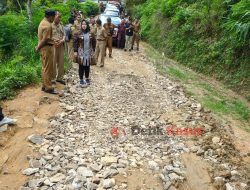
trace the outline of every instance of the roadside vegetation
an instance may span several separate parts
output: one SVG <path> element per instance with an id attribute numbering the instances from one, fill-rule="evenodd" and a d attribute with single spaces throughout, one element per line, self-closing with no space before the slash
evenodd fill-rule
<path id="1" fill-rule="evenodd" d="M 235 93 L 228 89 L 221 83 L 208 77 L 203 76 L 202 74 L 196 73 L 190 69 L 166 57 L 156 49 L 150 46 L 148 46 L 146 50 L 147 57 L 153 62 L 158 72 L 161 74 L 169 77 L 176 81 L 183 86 L 186 95 L 191 97 L 191 96 L 200 101 L 203 106 L 207 109 L 210 110 L 218 116 L 223 118 L 229 122 L 232 126 L 231 120 L 238 121 L 237 126 L 250 133 L 250 115 L 249 102 L 244 98 L 242 98 Z"/>
<path id="2" fill-rule="evenodd" d="M 128 0 L 127 5 L 132 15 L 141 19 L 142 32 L 142 38 L 167 56 L 196 71 L 210 76 L 219 80 L 223 81 L 226 86 L 243 95 L 250 101 L 250 21 L 250 0 L 201 0 L 197 1 L 191 0 Z M 190 78 L 184 74 L 170 68 L 169 72 L 183 79 Z M 241 107 L 240 104 L 234 104 L 231 106 Z M 206 103 L 214 107 L 216 106 Z"/>
<path id="3" fill-rule="evenodd" d="M 62 20 L 63 24 L 66 24 L 70 15 L 70 10 L 74 8 L 82 11 L 85 16 L 98 14 L 99 10 L 98 5 L 92 2 L 87 1 L 86 3 L 79 4 L 76 0 L 70 0 L 65 4 L 58 0 L 40 0 L 34 1 L 31 5 L 31 18 L 27 10 L 27 1 L 20 1 L 21 4 L 17 4 L 16 1 L 8 0 L 5 1 L 1 10 L 0 23 L 0 100 L 13 97 L 16 91 L 16 90 L 29 84 L 34 84 L 39 82 L 41 78 L 41 67 L 40 56 L 34 50 L 38 42 L 37 35 L 37 29 L 40 22 L 44 16 L 44 10 L 49 8 L 57 10 L 62 13 Z M 69 69 L 69 65 L 67 57 L 65 57 L 66 62 L 65 66 L 65 70 Z"/>

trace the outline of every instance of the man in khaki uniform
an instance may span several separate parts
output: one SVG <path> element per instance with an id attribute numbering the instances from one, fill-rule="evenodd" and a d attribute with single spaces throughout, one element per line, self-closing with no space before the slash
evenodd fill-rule
<path id="1" fill-rule="evenodd" d="M 76 16 L 76 20 L 74 22 L 74 26 L 78 33 L 82 32 L 81 31 L 81 17 L 79 14 Z"/>
<path id="2" fill-rule="evenodd" d="M 65 82 L 63 81 L 64 71 L 64 51 L 65 33 L 64 28 L 62 24 L 61 23 L 61 14 L 60 12 L 56 12 L 56 15 L 54 21 L 52 25 L 52 38 L 55 42 L 54 47 L 54 54 L 53 67 L 54 65 L 53 74 L 53 79 L 62 84 L 65 85 Z"/>
<path id="3" fill-rule="evenodd" d="M 104 24 L 104 27 L 106 31 L 107 35 L 107 40 L 106 38 L 107 42 L 106 41 L 107 45 L 106 47 L 109 49 L 109 57 L 112 58 L 112 39 L 114 31 L 115 25 L 111 23 L 111 18 L 109 18 L 111 17 L 107 18 L 107 23 Z M 105 51 L 105 56 L 106 54 L 106 49 Z"/>
<path id="4" fill-rule="evenodd" d="M 140 29 L 141 29 L 139 20 L 137 18 L 133 24 L 134 31 L 133 35 L 132 44 L 132 50 L 136 41 L 137 48 L 137 51 L 139 51 L 140 34 Z"/>
<path id="5" fill-rule="evenodd" d="M 95 52 L 96 42 L 96 38 L 97 28 L 94 17 L 92 16 L 90 19 L 90 32 L 92 36 L 92 37 L 94 40 L 93 39 L 94 44 L 93 47 L 94 45 L 94 50 Z"/>
<path id="6" fill-rule="evenodd" d="M 105 30 L 102 26 L 102 23 L 100 19 L 99 18 L 96 22 L 97 26 L 97 30 L 96 39 L 97 40 L 96 47 L 96 62 L 98 62 L 98 58 L 100 53 L 101 55 L 101 65 L 99 66 L 103 67 L 104 65 L 104 56 L 106 49 L 106 41 L 107 35 Z"/>
<path id="7" fill-rule="evenodd" d="M 73 18 L 69 18 L 69 22 L 65 27 L 65 32 L 66 36 L 65 39 L 66 43 L 66 47 L 69 59 L 72 64 L 74 60 L 73 42 L 73 36 L 72 32 L 73 28 L 74 20 Z"/>
<path id="8" fill-rule="evenodd" d="M 36 52 L 39 52 L 41 56 L 42 60 L 42 81 L 43 83 L 42 90 L 48 93 L 54 94 L 58 94 L 54 89 L 52 85 L 53 69 L 53 45 L 54 43 L 52 39 L 52 26 L 51 24 L 54 20 L 55 15 L 55 11 L 53 10 L 46 10 L 45 13 L 45 17 L 41 22 L 38 28 L 38 45 L 36 48 Z"/>

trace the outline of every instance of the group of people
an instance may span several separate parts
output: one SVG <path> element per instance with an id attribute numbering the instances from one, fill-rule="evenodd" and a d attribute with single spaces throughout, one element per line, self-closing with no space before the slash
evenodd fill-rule
<path id="1" fill-rule="evenodd" d="M 69 24 L 65 26 L 62 25 L 61 20 L 61 13 L 53 10 L 46 10 L 44 19 L 40 23 L 38 30 L 38 44 L 36 47 L 36 51 L 41 55 L 42 65 L 42 91 L 52 94 L 58 94 L 58 92 L 54 89 L 53 84 L 60 83 L 64 85 L 67 83 L 63 80 L 64 74 L 64 53 L 66 49 L 71 62 L 79 64 L 79 69 L 80 87 L 85 87 L 90 85 L 90 65 L 96 65 L 100 56 L 100 67 L 103 67 L 107 49 L 109 53 L 109 57 L 112 58 L 112 40 L 115 28 L 115 26 L 111 22 L 111 18 L 107 18 L 107 22 L 103 26 L 100 19 L 95 20 L 95 16 L 88 19 L 83 18 L 80 12 L 74 11 L 69 19 Z M 126 16 L 118 27 L 118 48 L 124 48 L 125 51 L 132 51 L 135 41 L 137 45 L 137 50 L 139 50 L 139 41 L 140 23 L 136 19 L 133 23 L 131 18 L 127 17 Z M 1 106 L 0 108 L 0 126 L 7 124 L 15 124 L 16 121 L 10 118 L 4 116 Z"/>
<path id="2" fill-rule="evenodd" d="M 61 22 L 61 13 L 53 10 L 45 10 L 45 17 L 41 22 L 38 29 L 38 44 L 35 51 L 41 55 L 42 61 L 42 91 L 52 94 L 59 94 L 54 88 L 53 85 L 57 82 L 65 85 L 65 81 L 63 80 L 64 74 L 64 52 L 66 48 L 70 61 L 79 64 L 79 69 L 80 87 L 87 87 L 90 83 L 90 65 L 98 65 L 103 68 L 107 49 L 108 49 L 109 57 L 112 58 L 112 50 L 113 38 L 115 34 L 117 30 L 117 44 L 118 48 L 124 48 L 125 51 L 130 51 L 134 48 L 134 44 L 136 41 L 137 48 L 135 49 L 139 50 L 140 32 L 140 22 L 136 19 L 133 23 L 131 18 L 127 16 L 122 21 L 118 28 L 111 22 L 111 18 L 107 18 L 107 22 L 103 25 L 101 20 L 97 19 L 93 16 L 89 18 L 85 19 L 81 13 L 74 10 L 71 12 L 71 16 L 67 25 L 63 26 Z M 98 63 L 98 59 L 100 56 L 100 66 Z"/>
<path id="3" fill-rule="evenodd" d="M 140 23 L 138 19 L 136 19 L 133 21 L 129 16 L 124 19 L 122 19 L 121 23 L 118 27 L 118 42 L 117 47 L 123 49 L 123 47 L 125 51 L 130 51 L 134 49 L 134 46 L 136 42 L 136 50 L 139 51 L 140 34 L 141 26 L 140 28 Z"/>

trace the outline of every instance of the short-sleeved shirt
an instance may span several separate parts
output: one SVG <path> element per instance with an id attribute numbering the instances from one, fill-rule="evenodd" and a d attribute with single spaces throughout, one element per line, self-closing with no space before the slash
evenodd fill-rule
<path id="1" fill-rule="evenodd" d="M 81 30 L 81 22 L 77 20 L 75 20 L 74 23 L 74 25 L 76 29 L 78 32 L 79 34 Z"/>
<path id="2" fill-rule="evenodd" d="M 138 22 L 139 23 L 135 23 L 133 24 L 134 28 L 134 32 L 138 33 L 140 30 L 140 23 Z"/>
<path id="3" fill-rule="evenodd" d="M 132 24 L 126 23 L 125 28 L 126 26 L 126 35 L 129 36 L 133 36 L 133 28 L 131 28 L 127 30 L 127 28 L 128 28 L 133 25 L 130 25 Z"/>
<path id="4" fill-rule="evenodd" d="M 107 34 L 104 28 L 102 27 L 97 27 L 97 32 L 96 39 L 98 40 L 102 40 L 102 41 L 106 40 L 107 36 Z"/>
<path id="5" fill-rule="evenodd" d="M 55 23 L 52 23 L 52 39 L 55 40 L 62 40 L 65 36 L 65 32 L 62 24 L 60 23 L 56 25 Z"/>
<path id="6" fill-rule="evenodd" d="M 115 25 L 111 23 L 110 24 L 106 23 L 105 22 L 104 27 L 108 36 L 112 36 L 114 32 Z"/>
<path id="7" fill-rule="evenodd" d="M 97 28 L 96 24 L 90 24 L 90 30 L 91 34 L 93 34 L 95 36 L 97 32 Z"/>
<path id="8" fill-rule="evenodd" d="M 46 19 L 48 18 L 44 18 L 40 23 L 38 29 L 38 38 L 39 42 L 44 39 L 47 39 L 47 43 L 49 44 L 53 44 L 52 35 L 52 27 L 51 23 Z"/>

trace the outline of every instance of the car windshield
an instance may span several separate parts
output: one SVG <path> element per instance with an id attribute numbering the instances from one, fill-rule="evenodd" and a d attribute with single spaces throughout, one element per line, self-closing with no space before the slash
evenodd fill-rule
<path id="1" fill-rule="evenodd" d="M 105 15 L 116 17 L 120 16 L 118 14 L 118 12 L 111 11 L 107 11 L 106 10 Z"/>

